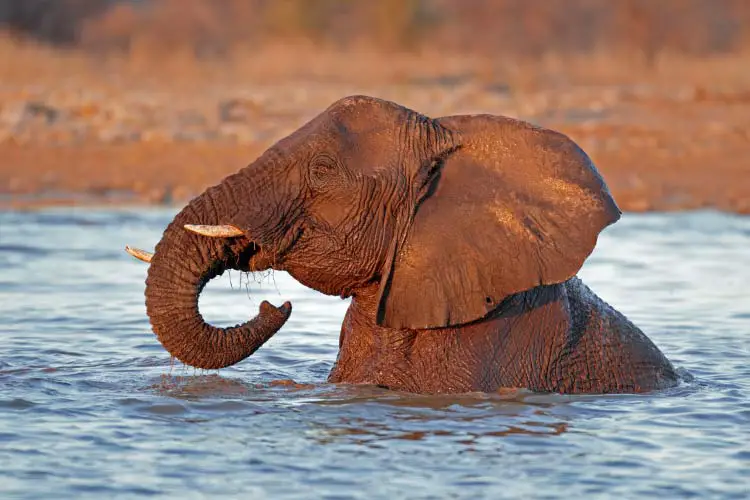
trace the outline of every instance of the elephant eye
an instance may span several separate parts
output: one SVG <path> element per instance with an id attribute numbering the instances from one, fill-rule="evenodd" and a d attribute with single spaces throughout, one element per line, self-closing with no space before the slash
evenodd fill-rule
<path id="1" fill-rule="evenodd" d="M 310 182 L 312 186 L 317 189 L 321 188 L 329 184 L 336 171 L 336 161 L 331 156 L 324 154 L 318 154 L 313 160 L 310 166 Z"/>

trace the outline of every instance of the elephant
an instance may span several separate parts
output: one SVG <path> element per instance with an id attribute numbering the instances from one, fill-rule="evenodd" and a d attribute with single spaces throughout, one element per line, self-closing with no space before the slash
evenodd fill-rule
<path id="1" fill-rule="evenodd" d="M 206 323 L 198 310 L 198 298 L 207 282 L 230 268 L 246 272 L 284 270 L 302 284 L 320 292 L 351 299 L 340 331 L 338 355 L 327 381 L 336 384 L 369 384 L 397 391 L 427 394 L 478 392 L 489 393 L 510 388 L 549 393 L 638 393 L 670 388 L 679 382 L 676 369 L 654 343 L 622 314 L 598 297 L 576 275 L 596 245 L 599 233 L 622 215 L 607 186 L 586 152 L 564 134 L 517 119 L 487 114 L 431 118 L 396 103 L 361 94 L 342 98 L 288 136 L 278 141 L 251 163 L 191 200 L 170 222 L 152 253 L 126 247 L 131 254 L 150 263 L 146 278 L 145 307 L 153 330 L 166 351 L 187 365 L 207 369 L 227 367 L 247 358 L 281 329 L 292 312 L 289 301 L 278 307 L 263 300 L 257 316 L 235 327 L 220 328 Z"/>

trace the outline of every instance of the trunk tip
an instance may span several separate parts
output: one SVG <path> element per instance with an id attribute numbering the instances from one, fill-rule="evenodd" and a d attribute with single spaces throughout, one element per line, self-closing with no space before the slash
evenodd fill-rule
<path id="1" fill-rule="evenodd" d="M 264 300 L 260 305 L 259 309 L 261 314 L 267 314 L 280 315 L 286 320 L 290 315 L 292 310 L 292 306 L 289 301 L 285 301 L 282 305 L 277 308 L 269 302 Z"/>

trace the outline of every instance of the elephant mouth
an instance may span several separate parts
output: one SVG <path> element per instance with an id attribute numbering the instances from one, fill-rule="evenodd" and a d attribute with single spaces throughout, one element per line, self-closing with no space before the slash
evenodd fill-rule
<path id="1" fill-rule="evenodd" d="M 208 283 L 212 280 L 223 275 L 225 271 L 232 270 L 236 270 L 242 272 L 255 272 L 263 269 L 257 269 L 253 262 L 255 256 L 258 255 L 259 250 L 253 243 L 249 243 L 244 249 L 236 253 L 231 251 L 226 253 L 227 259 L 214 259 L 201 275 L 198 284 L 198 294 L 200 294 Z"/>
<path id="2" fill-rule="evenodd" d="M 272 270 L 277 260 L 276 254 L 267 251 L 265 247 L 254 241 L 241 237 L 229 242 L 223 254 L 224 258 L 213 260 L 200 276 L 197 292 L 201 293 L 206 285 L 212 280 L 223 275 L 227 271 L 235 270 L 244 273 L 254 273 Z"/>
<path id="3" fill-rule="evenodd" d="M 269 259 L 263 247 L 256 242 L 243 237 L 235 240 L 228 244 L 227 250 L 224 254 L 227 259 L 214 262 L 218 269 L 222 273 L 226 270 L 231 269 L 243 272 L 249 272 L 264 271 L 270 267 Z"/>

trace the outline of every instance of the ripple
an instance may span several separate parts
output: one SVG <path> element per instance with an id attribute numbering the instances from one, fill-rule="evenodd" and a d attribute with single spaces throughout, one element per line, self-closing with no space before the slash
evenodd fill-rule
<path id="1" fill-rule="evenodd" d="M 45 257 L 52 253 L 41 248 L 33 246 L 29 246 L 21 244 L 0 244 L 0 253 L 12 253 L 24 255 L 33 255 L 37 257 Z"/>
<path id="2" fill-rule="evenodd" d="M 306 290 L 282 272 L 272 276 L 276 283 L 248 281 L 255 307 L 260 293 L 293 298 L 296 312 L 284 329 L 251 358 L 229 369 L 203 372 L 172 361 L 151 332 L 143 302 L 144 267 L 130 262 L 120 250 L 125 243 L 157 241 L 175 210 L 64 210 L 30 213 L 0 212 L 0 225 L 13 224 L 22 230 L 3 233 L 0 248 L 0 322 L 3 326 L 3 355 L 0 361 L 0 452 L 2 497 L 142 496 L 286 497 L 395 498 L 407 491 L 414 497 L 528 497 L 591 496 L 740 497 L 747 492 L 746 471 L 749 458 L 745 436 L 750 420 L 750 368 L 747 363 L 748 310 L 734 299 L 743 295 L 750 271 L 743 265 L 750 239 L 750 219 L 713 213 L 627 215 L 604 233 L 580 275 L 595 291 L 642 326 L 679 368 L 684 380 L 678 387 L 648 395 L 569 396 L 515 392 L 420 397 L 369 386 L 330 386 L 324 382 L 337 356 L 339 327 L 348 303 Z M 249 306 L 235 274 L 232 281 L 213 283 L 207 306 L 220 319 L 244 317 Z M 724 276 L 717 288 L 714 277 Z"/>
<path id="3" fill-rule="evenodd" d="M 165 403 L 161 404 L 149 404 L 138 407 L 138 410 L 143 413 L 158 415 L 165 415 L 169 416 L 174 415 L 181 415 L 187 413 L 189 411 L 184 405 L 173 403 Z"/>
<path id="4" fill-rule="evenodd" d="M 23 399 L 19 398 L 12 399 L 0 399 L 0 409 L 19 410 L 26 410 L 37 406 L 37 403 Z"/>

